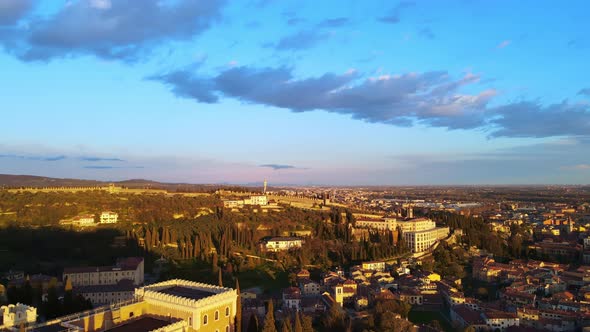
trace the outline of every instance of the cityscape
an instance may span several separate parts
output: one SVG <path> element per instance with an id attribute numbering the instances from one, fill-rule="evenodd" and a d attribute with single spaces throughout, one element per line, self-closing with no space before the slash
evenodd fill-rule
<path id="1" fill-rule="evenodd" d="M 590 332 L 590 38 L 590 2 L 429 0 L 396 1 L 213 0 L 0 0 L 0 332 L 552 332 Z"/>

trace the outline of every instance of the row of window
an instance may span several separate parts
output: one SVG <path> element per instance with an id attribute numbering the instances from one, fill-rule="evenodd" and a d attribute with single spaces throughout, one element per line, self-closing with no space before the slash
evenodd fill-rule
<path id="1" fill-rule="evenodd" d="M 208 323 L 208 316 L 206 313 L 203 317 L 203 325 L 207 325 Z M 219 310 L 215 311 L 214 317 L 215 321 L 219 320 Z M 231 308 L 227 307 L 225 309 L 225 316 L 228 317 L 229 317 L 230 313 L 230 309 Z"/>

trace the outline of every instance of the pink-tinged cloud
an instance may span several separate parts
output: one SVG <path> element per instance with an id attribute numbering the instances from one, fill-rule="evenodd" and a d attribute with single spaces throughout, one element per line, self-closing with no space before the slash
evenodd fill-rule
<path id="1" fill-rule="evenodd" d="M 576 165 L 573 167 L 577 170 L 590 170 L 590 164 L 578 164 L 580 165 Z"/>
<path id="2" fill-rule="evenodd" d="M 505 40 L 503 41 L 499 44 L 498 44 L 497 48 L 500 49 L 502 49 L 510 45 L 511 43 L 511 41 L 509 40 Z"/>
<path id="3" fill-rule="evenodd" d="M 590 164 L 578 164 L 576 165 L 563 167 L 563 169 L 567 170 L 584 171 L 590 170 Z"/>

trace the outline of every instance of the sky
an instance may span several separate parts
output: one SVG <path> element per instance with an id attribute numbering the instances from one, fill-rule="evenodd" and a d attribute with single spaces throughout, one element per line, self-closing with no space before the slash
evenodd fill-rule
<path id="1" fill-rule="evenodd" d="M 266 178 L 270 184 L 322 185 L 571 184 L 590 184 L 590 26 L 588 1 L 478 1 L 474 0 L 416 1 L 191 0 L 0 0 L 0 173 L 114 181 L 141 178 L 167 182 L 256 184 Z"/>

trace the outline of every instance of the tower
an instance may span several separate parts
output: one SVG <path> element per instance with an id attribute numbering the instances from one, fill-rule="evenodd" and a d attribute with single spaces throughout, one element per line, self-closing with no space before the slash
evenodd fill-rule
<path id="1" fill-rule="evenodd" d="M 268 180 L 264 179 L 263 186 L 263 193 L 266 194 L 267 188 L 267 181 Z"/>
<path id="2" fill-rule="evenodd" d="M 407 217 L 408 219 L 412 219 L 414 218 L 413 213 L 413 206 L 412 204 L 408 204 L 407 211 Z"/>

